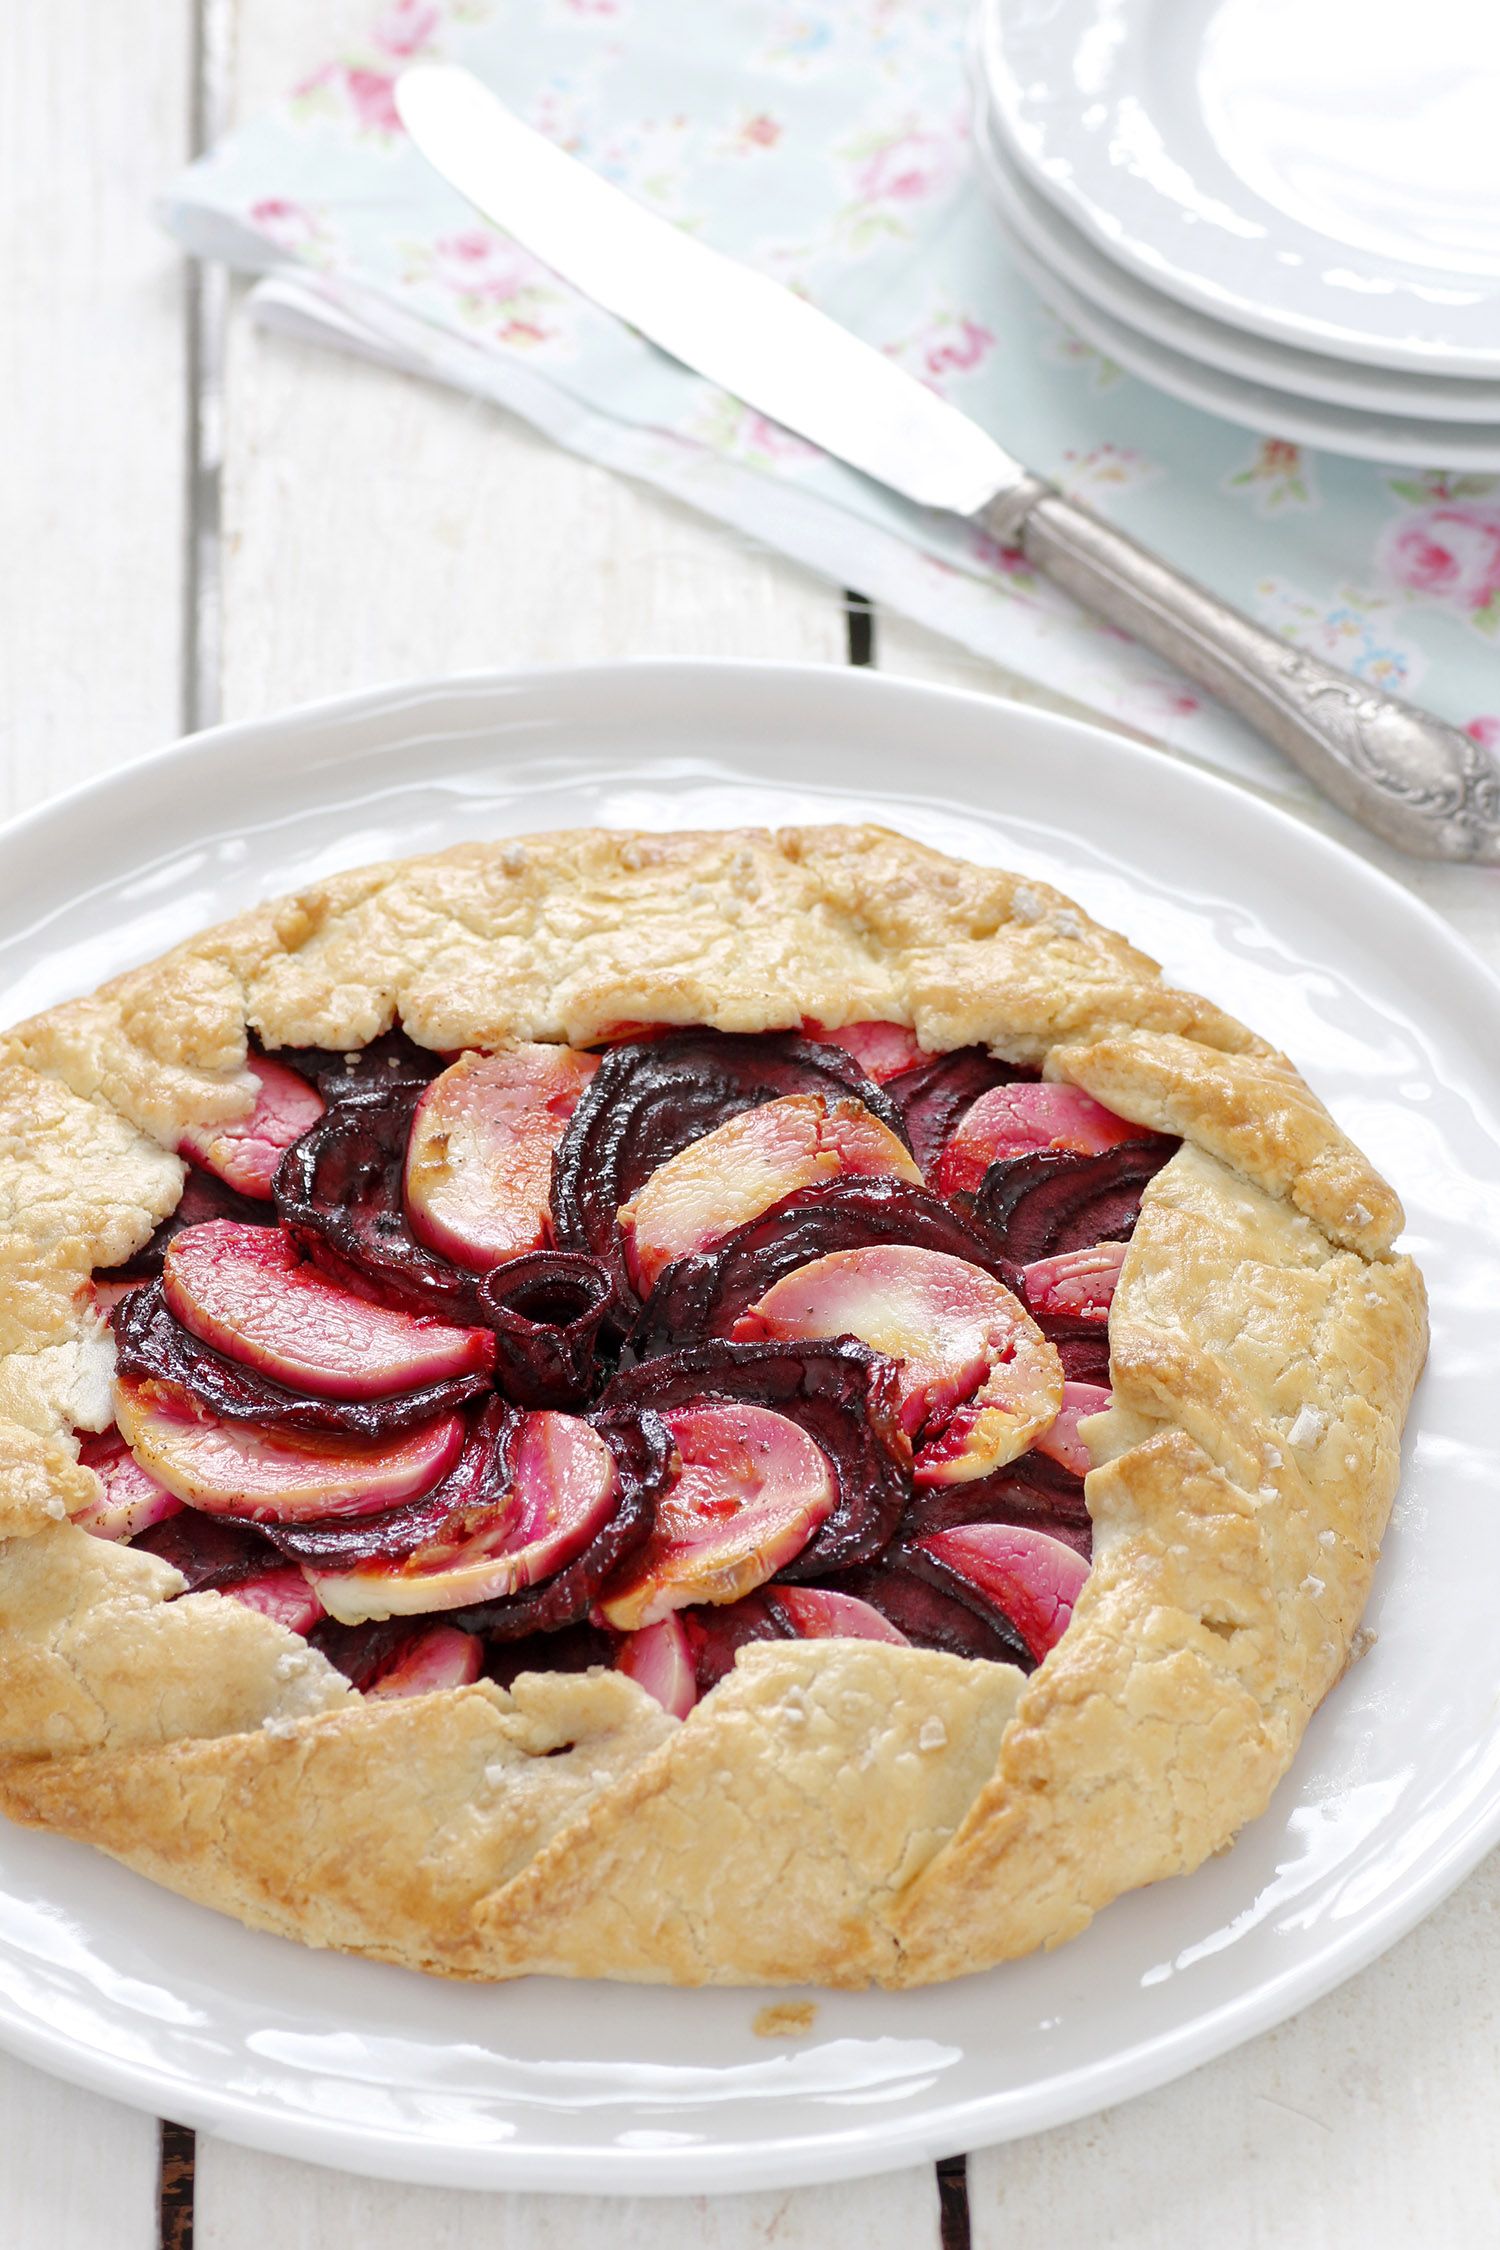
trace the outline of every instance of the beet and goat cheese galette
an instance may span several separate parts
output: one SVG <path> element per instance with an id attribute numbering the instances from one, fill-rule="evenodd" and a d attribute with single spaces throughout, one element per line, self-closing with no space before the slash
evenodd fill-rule
<path id="1" fill-rule="evenodd" d="M 1423 1298 L 1394 1197 L 1282 1056 L 1050 890 L 865 827 L 705 834 L 558 833 L 365 869 L 265 907 L 8 1034 L 0 1073 L 0 1805 L 260 1928 L 445 1974 L 491 1979 L 532 1972 L 684 1982 L 930 1983 L 1064 1940 L 1121 1890 L 1196 1865 L 1260 1810 L 1349 1654 L 1398 1478 L 1400 1431 L 1425 1348 Z"/>

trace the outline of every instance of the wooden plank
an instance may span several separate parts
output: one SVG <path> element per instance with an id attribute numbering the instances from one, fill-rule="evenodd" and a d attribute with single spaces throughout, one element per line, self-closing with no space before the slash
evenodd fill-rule
<path id="1" fill-rule="evenodd" d="M 8 314 L 0 329 L 0 423 L 7 437 L 0 491 L 0 584 L 5 694 L 0 710 L 0 813 L 9 814 L 174 735 L 180 728 L 186 534 L 187 330 L 181 261 L 150 220 L 149 203 L 188 155 L 193 26 L 185 6 L 153 15 L 76 0 L 47 0 L 46 7 L 0 7 L 0 268 L 6 275 Z M 157 2240 L 156 2121 L 0 2055 L 0 2243 L 60 2250 L 145 2250 Z"/>
<path id="2" fill-rule="evenodd" d="M 0 490 L 0 616 L 4 617 L 5 695 L 0 710 L 0 812 L 9 813 L 175 734 L 179 724 L 185 550 L 186 338 L 181 260 L 150 220 L 148 204 L 186 157 L 190 109 L 190 22 L 183 6 L 150 15 L 85 0 L 47 0 L 47 6 L 0 7 L 0 268 L 6 276 L 7 316 L 0 324 L 0 424 L 7 436 Z"/>
<path id="3" fill-rule="evenodd" d="M 362 2181 L 199 2137 L 197 2250 L 324 2250 L 331 2244 L 358 2243 L 362 2250 L 843 2250 L 938 2250 L 938 2200 L 934 2172 L 926 2166 L 880 2179 L 791 2192 L 683 2198 L 601 2198 L 581 2196 L 481 2194 Z"/>
<path id="4" fill-rule="evenodd" d="M 10 2250 L 133 2250 L 153 2250 L 157 2240 L 157 2125 L 150 2117 L 72 2086 L 0 2053 L 0 2241 Z"/>
<path id="5" fill-rule="evenodd" d="M 1500 1859 L 1498 1854 L 1422 1927 L 1360 1977 L 1277 2030 L 1175 2085 L 1082 2123 L 970 2159 L 973 2250 L 1008 2250 L 1044 2238 L 1050 2250 L 1160 2250 L 1163 2243 L 1212 2243 L 1215 2250 L 1406 2250 L 1410 2244 L 1473 2245 L 1495 2242 L 1500 2201 L 1500 2143 L 1494 2131 L 1500 1953 Z"/>
<path id="6" fill-rule="evenodd" d="M 254 330 L 245 319 L 231 325 L 225 388 L 222 709 L 237 718 L 313 695 L 456 668 L 581 661 L 665 652 L 843 662 L 846 646 L 842 596 L 776 556 L 753 548 L 663 497 L 563 453 L 496 409 L 426 383 Z M 242 115 L 266 103 L 369 24 L 369 0 L 339 0 L 311 12 L 302 0 L 259 0 L 240 11 L 234 103 Z"/>

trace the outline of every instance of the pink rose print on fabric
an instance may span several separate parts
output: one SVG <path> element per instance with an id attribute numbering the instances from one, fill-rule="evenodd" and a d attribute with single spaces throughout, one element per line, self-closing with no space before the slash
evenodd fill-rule
<path id="1" fill-rule="evenodd" d="M 966 372 L 979 366 L 994 345 L 994 335 L 975 321 L 965 317 L 956 322 L 953 331 L 942 340 L 933 342 L 926 355 L 926 366 L 935 377 L 948 372 Z"/>
<path id="2" fill-rule="evenodd" d="M 865 203 L 918 203 L 941 191 L 953 176 L 952 147 L 943 136 L 914 127 L 873 152 L 859 165 L 855 185 Z"/>
<path id="3" fill-rule="evenodd" d="M 449 236 L 408 246 L 407 283 L 438 288 L 450 297 L 465 322 L 483 327 L 500 342 L 527 348 L 554 340 L 557 330 L 546 318 L 561 302 L 559 291 L 543 267 L 500 233 L 477 226 Z"/>
<path id="4" fill-rule="evenodd" d="M 1476 717 L 1469 722 L 1465 731 L 1484 748 L 1500 752 L 1500 714 L 1484 714 Z"/>
<path id="5" fill-rule="evenodd" d="M 376 24 L 373 34 L 374 43 L 387 53 L 403 60 L 418 56 L 428 49 L 441 22 L 441 9 L 431 0 L 398 0 Z"/>
<path id="6" fill-rule="evenodd" d="M 388 73 L 342 62 L 327 65 L 296 87 L 291 101 L 294 115 L 308 115 L 343 110 L 361 130 L 386 138 L 397 138 L 404 132 L 394 102 L 394 77 Z"/>
<path id="7" fill-rule="evenodd" d="M 1473 626 L 1490 636 L 1500 633 L 1500 506 L 1467 501 L 1448 501 L 1421 508 L 1397 519 L 1381 536 L 1377 560 L 1385 577 L 1408 592 L 1438 602 L 1463 614 Z"/>

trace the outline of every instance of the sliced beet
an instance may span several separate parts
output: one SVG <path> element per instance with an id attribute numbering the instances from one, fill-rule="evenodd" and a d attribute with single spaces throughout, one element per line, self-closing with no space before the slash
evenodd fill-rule
<path id="1" fill-rule="evenodd" d="M 990 1476 L 964 1484 L 926 1488 L 915 1493 L 901 1525 L 902 1542 L 965 1525 L 984 1522 L 1033 1526 L 1062 1540 L 1087 1559 L 1092 1555 L 1092 1527 L 1081 1479 L 1034 1449 Z"/>
<path id="2" fill-rule="evenodd" d="M 1039 1150 L 1059 1149 L 1091 1157 L 1141 1137 L 1141 1128 L 1105 1107 L 1080 1088 L 1067 1082 L 1032 1080 L 995 1087 L 980 1096 L 958 1120 L 938 1160 L 934 1183 L 943 1194 L 976 1193 L 991 1165 Z"/>
<path id="3" fill-rule="evenodd" d="M 262 1577 L 278 1568 L 282 1557 L 260 1530 L 248 1524 L 206 1516 L 188 1508 L 181 1513 L 144 1531 L 130 1543 L 134 1548 L 150 1552 L 179 1570 L 187 1582 L 187 1591 L 215 1590 Z"/>
<path id="4" fill-rule="evenodd" d="M 611 1668 L 619 1639 L 586 1621 L 550 1632 L 524 1634 L 512 1640 L 486 1642 L 483 1675 L 508 1690 L 521 1674 L 531 1672 L 578 1672 L 597 1667 Z"/>
<path id="5" fill-rule="evenodd" d="M 123 1374 L 175 1383 L 222 1419 L 295 1434 L 338 1433 L 371 1440 L 392 1436 L 446 1414 L 490 1389 L 489 1377 L 477 1372 L 381 1399 L 355 1400 L 316 1399 L 292 1390 L 231 1359 L 190 1334 L 167 1309 L 159 1280 L 138 1289 L 116 1307 L 113 1320 L 118 1366 Z"/>
<path id="6" fill-rule="evenodd" d="M 345 1051 L 315 1047 L 272 1049 L 276 1060 L 310 1081 L 329 1104 L 337 1103 L 353 1091 L 374 1087 L 389 1090 L 402 1086 L 423 1087 L 447 1066 L 448 1056 L 418 1045 L 398 1029 L 384 1034 L 362 1047 Z"/>
<path id="7" fill-rule="evenodd" d="M 484 1277 L 479 1286 L 479 1314 L 495 1334 L 498 1384 L 516 1403 L 533 1407 L 567 1407 L 582 1404 L 601 1383 L 605 1371 L 601 1359 L 601 1336 L 615 1301 L 614 1283 L 603 1262 L 585 1253 L 544 1249 L 508 1261 Z"/>
<path id="8" fill-rule="evenodd" d="M 307 1636 L 311 1646 L 316 1649 L 362 1693 L 374 1685 L 384 1671 L 394 1669 L 428 1629 L 420 1621 L 404 1618 L 345 1627 L 330 1619 L 320 1621 Z"/>
<path id="9" fill-rule="evenodd" d="M 898 1180 L 845 1177 L 800 1190 L 703 1253 L 676 1261 L 660 1277 L 629 1335 L 630 1348 L 642 1357 L 730 1331 L 739 1316 L 785 1276 L 821 1256 L 882 1243 L 908 1244 L 964 1258 L 1014 1288 L 1016 1274 L 981 1221 L 958 1214 L 928 1190 Z"/>
<path id="10" fill-rule="evenodd" d="M 633 1302 L 615 1217 L 661 1164 L 738 1113 L 790 1093 L 852 1094 L 904 1141 L 900 1111 L 846 1051 L 786 1033 L 743 1035 L 693 1029 L 614 1047 L 604 1057 L 569 1124 L 556 1156 L 552 1199 L 554 1230 L 560 1247 L 588 1252 L 607 1263 L 624 1305 Z"/>
<path id="11" fill-rule="evenodd" d="M 887 1080 L 885 1089 L 902 1114 L 910 1144 L 925 1177 L 930 1178 L 943 1148 L 960 1116 L 983 1094 L 995 1086 L 1036 1078 L 1037 1072 L 996 1059 L 981 1047 L 966 1047 L 935 1056 Z"/>
<path id="12" fill-rule="evenodd" d="M 1041 1663 L 1065 1632 L 1089 1574 L 1089 1565 L 1070 1547 L 1033 1527 L 987 1524 L 956 1528 L 922 1541 L 921 1553 L 968 1584 L 1001 1613 L 1020 1635 L 1034 1660 Z"/>
<path id="13" fill-rule="evenodd" d="M 793 1620 L 765 1593 L 752 1593 L 738 1602 L 715 1608 L 693 1608 L 680 1613 L 692 1661 L 699 1695 L 705 1695 L 733 1670 L 739 1649 L 755 1642 L 793 1639 L 799 1637 Z"/>
<path id="14" fill-rule="evenodd" d="M 889 1361 L 850 1339 L 789 1344 L 705 1342 L 656 1356 L 618 1374 L 603 1393 L 602 1405 L 617 1411 L 661 1410 L 719 1399 L 760 1404 L 799 1423 L 832 1463 L 839 1490 L 832 1513 L 783 1575 L 798 1580 L 864 1561 L 879 1553 L 895 1533 L 909 1492 L 910 1452 L 901 1428 L 894 1369 Z"/>
<path id="15" fill-rule="evenodd" d="M 1103 1384 L 1110 1382 L 1110 1349 L 1107 1325 L 1095 1321 L 1039 1314 L 1032 1312 L 1044 1334 L 1057 1350 L 1067 1380 Z"/>
<path id="16" fill-rule="evenodd" d="M 454 1614 L 452 1622 L 496 1640 L 512 1640 L 575 1625 L 587 1617 L 606 1579 L 644 1544 L 651 1532 L 658 1498 L 671 1478 L 676 1456 L 670 1435 L 656 1412 L 597 1413 L 592 1422 L 614 1452 L 621 1493 L 613 1516 L 584 1551 L 550 1581 L 504 1600 Z"/>
<path id="17" fill-rule="evenodd" d="M 337 1280 L 380 1301 L 470 1322 L 478 1315 L 478 1278 L 417 1241 L 407 1220 L 403 1199 L 403 1173 L 412 1117 L 424 1087 L 410 1081 L 389 1086 L 358 1086 L 331 1105 L 322 1120 L 283 1157 L 274 1182 L 277 1211 L 297 1248 Z"/>
<path id="18" fill-rule="evenodd" d="M 1169 1135 L 1149 1135 L 1091 1156 L 1049 1148 L 991 1165 L 971 1205 L 975 1218 L 1003 1243 L 1006 1255 L 1020 1266 L 1107 1240 L 1128 1240 L 1138 1217 L 1142 1192 L 1181 1144 Z"/>
<path id="19" fill-rule="evenodd" d="M 96 1270 L 95 1282 L 114 1284 L 149 1280 L 160 1274 L 168 1246 L 179 1232 L 215 1220 L 229 1220 L 242 1224 L 273 1228 L 278 1224 L 278 1213 L 271 1203 L 240 1194 L 218 1176 L 190 1165 L 187 1170 L 182 1195 L 174 1211 L 161 1221 L 147 1243 L 129 1259 L 114 1267 Z"/>
<path id="20" fill-rule="evenodd" d="M 509 1475 L 509 1446 L 522 1417 L 507 1401 L 493 1398 L 467 1427 L 462 1451 L 447 1475 L 426 1494 L 394 1508 L 360 1517 L 267 1525 L 266 1534 L 287 1558 L 323 1571 L 349 1569 L 373 1557 L 403 1558 L 417 1551 L 449 1527 L 482 1518 L 502 1502 Z"/>
<path id="21" fill-rule="evenodd" d="M 917 1646 L 967 1658 L 1014 1664 L 1029 1673 L 1035 1664 L 1023 1638 L 1008 1618 L 973 1585 L 919 1547 L 904 1543 L 876 1566 L 842 1573 L 824 1582 L 833 1590 L 845 1592 L 871 1605 Z"/>

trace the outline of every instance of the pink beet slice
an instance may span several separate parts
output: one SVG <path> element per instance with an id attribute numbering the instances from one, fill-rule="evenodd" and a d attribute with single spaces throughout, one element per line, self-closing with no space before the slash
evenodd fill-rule
<path id="1" fill-rule="evenodd" d="M 383 1307 L 355 1295 L 299 1259 L 289 1240 L 277 1229 L 214 1220 L 183 1231 L 168 1245 L 161 1279 L 168 1308 L 192 1334 L 230 1357 L 292 1388 L 335 1399 L 375 1399 L 492 1366 L 495 1340 L 487 1329 L 452 1325 L 430 1315 Z"/>
<path id="2" fill-rule="evenodd" d="M 794 1339 L 853 1335 L 897 1362 L 897 1395 L 901 1420 L 916 1449 L 914 1476 L 919 1484 L 969 1481 L 1015 1458 L 1052 1419 L 1061 1403 L 1063 1376 L 1057 1353 L 1013 1294 L 983 1269 L 949 1254 L 897 1243 L 829 1254 L 797 1269 L 775 1284 L 734 1326 L 735 1340 Z"/>
<path id="3" fill-rule="evenodd" d="M 427 1492 L 453 1464 L 463 1444 L 464 1424 L 458 1415 L 446 1416 L 378 1444 L 362 1444 L 339 1436 L 323 1440 L 261 1432 L 217 1421 L 174 1384 L 116 1374 L 115 1401 L 118 1426 L 137 1461 L 168 1490 L 200 1511 L 258 1521 L 292 1521 L 371 1514 Z"/>
<path id="4" fill-rule="evenodd" d="M 1146 1129 L 1123 1120 L 1074 1086 L 1044 1081 L 1019 1081 L 990 1088 L 962 1115 L 938 1160 L 935 1183 L 940 1194 L 976 1193 L 992 1163 L 1040 1150 L 1059 1149 L 1085 1155 L 1098 1155 L 1121 1143 L 1144 1138 Z"/>
<path id="5" fill-rule="evenodd" d="M 468 1607 L 509 1597 L 554 1575 L 582 1551 L 610 1519 L 619 1501 L 619 1483 L 613 1453 L 589 1423 L 551 1410 L 527 1414 L 509 1449 L 510 1481 L 503 1500 L 485 1517 L 464 1511 L 451 1529 L 401 1558 L 368 1560 L 346 1571 L 308 1573 L 328 1613 L 345 1624 Z"/>
<path id="6" fill-rule="evenodd" d="M 1081 1382 L 1068 1382 L 1063 1385 L 1062 1404 L 1055 1420 L 1035 1441 L 1035 1449 L 1081 1478 L 1086 1476 L 1094 1465 L 1092 1455 L 1079 1430 L 1080 1421 L 1110 1408 L 1113 1395 L 1109 1388 Z"/>
<path id="7" fill-rule="evenodd" d="M 321 1602 L 296 1564 L 266 1571 L 255 1577 L 238 1580 L 219 1589 L 224 1598 L 234 1599 L 302 1635 L 307 1634 L 324 1613 Z"/>
<path id="8" fill-rule="evenodd" d="M 869 1078 L 880 1084 L 930 1059 L 909 1028 L 885 1020 L 865 1020 L 832 1030 L 814 1019 L 805 1019 L 803 1029 L 808 1040 L 839 1046 L 854 1056 Z"/>
<path id="9" fill-rule="evenodd" d="M 843 1638 L 872 1640 L 894 1645 L 910 1646 L 909 1638 L 866 1601 L 844 1593 L 813 1587 L 784 1586 L 776 1588 L 776 1599 L 803 1638 Z"/>
<path id="10" fill-rule="evenodd" d="M 580 1097 L 598 1066 L 598 1057 L 555 1044 L 522 1044 L 493 1054 L 467 1053 L 432 1081 L 415 1110 L 403 1176 L 406 1208 L 414 1232 L 423 1242 L 468 1269 L 481 1272 L 540 1247 L 550 1240 L 550 1202 L 553 1154 Z"/>
<path id="11" fill-rule="evenodd" d="M 846 1175 L 894 1177 L 921 1185 L 921 1173 L 903 1143 L 856 1098 L 794 1093 L 738 1113 L 661 1165 L 618 1215 L 632 1277 L 644 1294 L 669 1263 L 711 1244 L 796 1191 Z"/>
<path id="12" fill-rule="evenodd" d="M 1107 1321 L 1127 1247 L 1125 1242 L 1105 1242 L 1036 1261 L 1022 1268 L 1027 1303 L 1036 1315 Z"/>
<path id="13" fill-rule="evenodd" d="M 483 1660 L 483 1642 L 476 1636 L 447 1625 L 439 1625 L 417 1635 L 363 1692 L 371 1699 L 401 1698 L 468 1685 L 479 1677 Z"/>
<path id="14" fill-rule="evenodd" d="M 72 1517 L 72 1523 L 98 1537 L 113 1541 L 127 1541 L 181 1511 L 183 1503 L 134 1459 L 117 1427 L 86 1438 L 80 1443 L 79 1460 L 100 1478 L 102 1494 Z"/>
<path id="15" fill-rule="evenodd" d="M 1031 1654 L 1040 1661 L 1063 1635 L 1089 1572 L 1089 1564 L 1073 1549 L 1057 1539 L 1027 1527 L 979 1523 L 934 1534 L 918 1543 L 970 1582 L 998 1606 L 1015 1625 Z"/>
<path id="16" fill-rule="evenodd" d="M 695 1670 L 685 1631 L 675 1616 L 669 1615 L 655 1624 L 626 1635 L 615 1656 L 615 1668 L 634 1680 L 672 1716 L 684 1720 L 698 1701 Z"/>
<path id="17" fill-rule="evenodd" d="M 179 1152 L 218 1176 L 242 1194 L 269 1202 L 274 1174 L 284 1152 L 323 1115 L 325 1105 L 320 1095 L 299 1074 L 269 1058 L 256 1056 L 245 1066 L 256 1087 L 255 1105 L 249 1115 L 228 1123 L 190 1128 L 179 1140 Z"/>
<path id="18" fill-rule="evenodd" d="M 605 1589 L 598 1608 L 605 1622 L 619 1630 L 638 1631 L 691 1604 L 729 1604 L 759 1586 L 792 1559 L 833 1509 L 837 1488 L 827 1457 L 798 1424 L 754 1404 L 709 1404 L 680 1407 L 663 1414 L 680 1456 L 680 1472 L 658 1504 L 655 1526 L 646 1544 Z"/>

